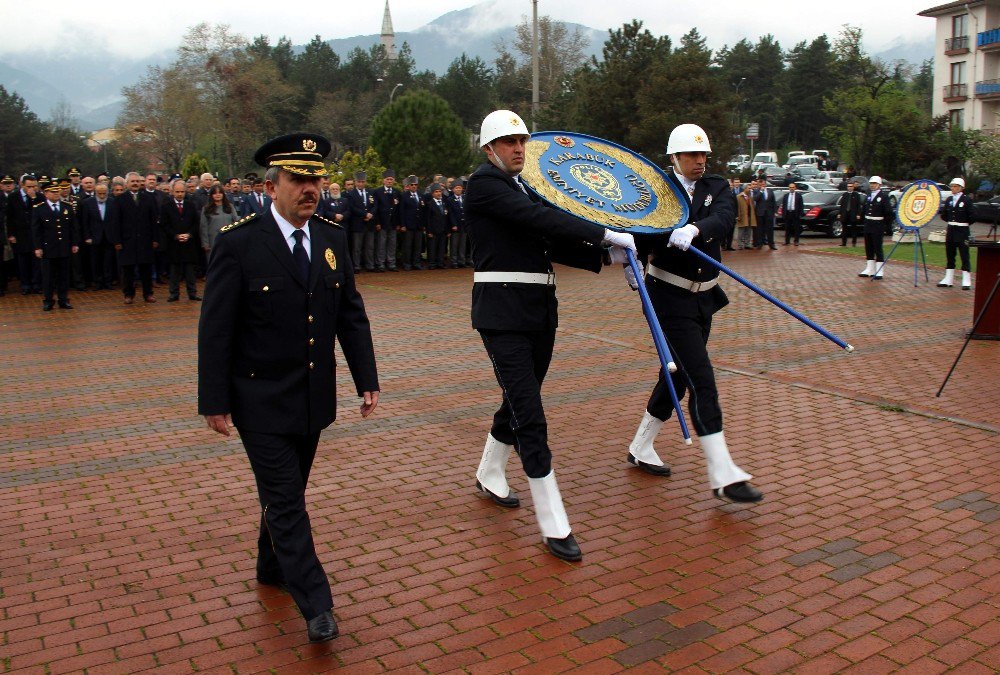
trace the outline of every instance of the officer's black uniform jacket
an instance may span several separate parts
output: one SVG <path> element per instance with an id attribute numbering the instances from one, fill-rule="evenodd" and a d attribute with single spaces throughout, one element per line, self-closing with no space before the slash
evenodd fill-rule
<path id="1" fill-rule="evenodd" d="M 975 211 L 972 199 L 964 192 L 956 204 L 952 206 L 952 199 L 953 195 L 949 195 L 940 206 L 939 212 L 946 223 L 955 222 L 972 224 L 975 219 Z M 959 227 L 948 225 L 946 232 L 946 241 L 954 243 L 963 243 L 968 241 L 970 230 L 966 227 Z"/>
<path id="2" fill-rule="evenodd" d="M 862 210 L 864 217 L 864 228 L 863 230 L 865 234 L 883 234 L 895 216 L 889 198 L 883 191 L 879 190 L 873 198 L 869 199 L 866 195 L 862 204 Z"/>
<path id="3" fill-rule="evenodd" d="M 369 320 L 356 286 L 344 229 L 315 215 L 309 221 L 311 252 L 310 278 L 306 286 L 300 279 L 292 254 L 270 210 L 261 215 L 252 215 L 222 230 L 214 245 L 208 269 L 199 329 L 199 413 L 205 415 L 232 414 L 234 424 L 240 429 L 277 434 L 317 433 L 335 420 L 336 400 L 334 341 L 339 341 L 359 395 L 379 388 Z"/>
<path id="4" fill-rule="evenodd" d="M 63 201 L 57 202 L 60 210 L 58 216 L 50 207 L 48 201 L 44 199 L 33 206 L 31 227 L 34 250 L 43 250 L 43 259 L 71 257 L 71 246 L 80 246 L 80 235 L 73 209 L 69 203 Z"/>
<path id="5" fill-rule="evenodd" d="M 695 190 L 689 204 L 689 218 L 685 224 L 693 224 L 699 228 L 699 234 L 690 245 L 721 262 L 722 239 L 736 217 L 736 203 L 727 180 L 717 175 L 705 175 L 695 183 Z M 645 261 L 649 255 L 649 262 L 659 268 L 688 280 L 701 282 L 713 280 L 720 274 L 718 268 L 693 254 L 668 245 L 670 234 L 636 235 L 640 261 Z M 680 313 L 685 315 L 703 312 L 692 300 L 711 301 L 707 311 L 713 313 L 728 304 L 728 299 L 718 284 L 705 292 L 696 294 L 647 275 L 647 287 L 657 313 Z M 671 170 L 668 175 L 685 199 L 687 192 Z"/>
<path id="6" fill-rule="evenodd" d="M 466 221 L 472 244 L 476 272 L 504 272 L 551 273 L 553 262 L 597 272 L 601 269 L 604 228 L 543 204 L 537 196 L 525 194 L 511 176 L 489 164 L 483 164 L 471 175 L 464 196 Z M 553 330 L 557 327 L 557 304 L 554 285 L 503 283 L 474 283 L 472 294 L 472 326 L 481 330 L 511 330 L 522 331 Z"/>

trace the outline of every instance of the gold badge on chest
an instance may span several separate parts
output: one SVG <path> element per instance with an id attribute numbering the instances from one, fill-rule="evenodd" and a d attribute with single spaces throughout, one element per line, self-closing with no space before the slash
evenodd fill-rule
<path id="1" fill-rule="evenodd" d="M 332 270 L 337 270 L 337 262 L 336 257 L 331 248 L 327 248 L 324 255 L 325 259 Z"/>

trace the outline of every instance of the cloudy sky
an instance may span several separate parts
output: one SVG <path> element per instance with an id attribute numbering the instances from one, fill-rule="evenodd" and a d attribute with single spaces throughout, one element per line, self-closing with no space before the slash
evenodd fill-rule
<path id="1" fill-rule="evenodd" d="M 111 4 L 100 10 L 101 3 L 56 0 L 53 4 L 9 3 L 0 19 L 0 55 L 45 50 L 74 52 L 101 46 L 115 53 L 139 57 L 176 47 L 187 27 L 201 21 L 230 24 L 237 32 L 250 36 L 265 33 L 275 40 L 284 34 L 300 45 L 318 33 L 325 39 L 379 33 L 385 0 L 335 0 L 324 2 L 285 4 L 255 2 L 222 0 L 195 3 L 198 12 L 190 12 L 191 3 L 134 3 L 127 12 L 118 11 L 123 5 Z M 785 47 L 824 33 L 834 37 L 845 22 L 863 28 L 868 51 L 878 52 L 897 39 L 933 39 L 934 20 L 916 16 L 916 12 L 940 4 L 943 0 L 888 0 L 880 3 L 840 2 L 833 0 L 760 0 L 715 0 L 711 2 L 688 0 L 539 0 L 539 14 L 600 29 L 615 28 L 637 17 L 656 35 L 668 35 L 675 39 L 695 26 L 710 40 L 710 47 L 732 44 L 745 36 L 752 39 L 767 33 L 774 34 Z M 476 5 L 476 0 L 389 0 L 396 32 L 413 31 L 447 12 Z M 488 23 L 531 14 L 531 0 L 486 0 L 481 7 L 481 21 Z"/>

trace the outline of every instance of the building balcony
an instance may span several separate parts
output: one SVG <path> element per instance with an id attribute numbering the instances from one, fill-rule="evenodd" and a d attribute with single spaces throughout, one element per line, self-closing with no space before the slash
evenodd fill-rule
<path id="1" fill-rule="evenodd" d="M 949 56 L 963 54 L 970 52 L 969 47 L 970 43 L 969 36 L 952 37 L 945 40 L 945 49 L 944 54 Z"/>
<path id="2" fill-rule="evenodd" d="M 1000 27 L 977 33 L 977 38 L 976 45 L 978 49 L 985 50 L 1000 50 Z"/>
<path id="3" fill-rule="evenodd" d="M 959 102 L 967 100 L 967 84 L 952 84 L 943 86 L 943 100 L 946 102 Z"/>
<path id="4" fill-rule="evenodd" d="M 976 83 L 975 88 L 975 95 L 977 99 L 1000 99 L 1000 79 L 991 79 L 982 81 Z"/>

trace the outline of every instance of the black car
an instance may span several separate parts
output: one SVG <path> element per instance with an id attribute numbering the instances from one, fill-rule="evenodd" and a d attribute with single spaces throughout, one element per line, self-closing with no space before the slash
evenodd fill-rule
<path id="1" fill-rule="evenodd" d="M 832 237 L 840 237 L 842 232 L 842 224 L 839 219 L 839 198 L 846 192 L 840 191 L 812 191 L 803 193 L 803 206 L 804 212 L 801 222 L 803 231 L 815 231 L 822 232 Z M 784 228 L 783 205 L 783 200 L 779 202 L 779 207 L 776 218 L 776 227 Z"/>
<path id="2" fill-rule="evenodd" d="M 974 203 L 974 217 L 976 222 L 993 224 L 1000 223 L 1000 195 L 987 200 Z"/>

